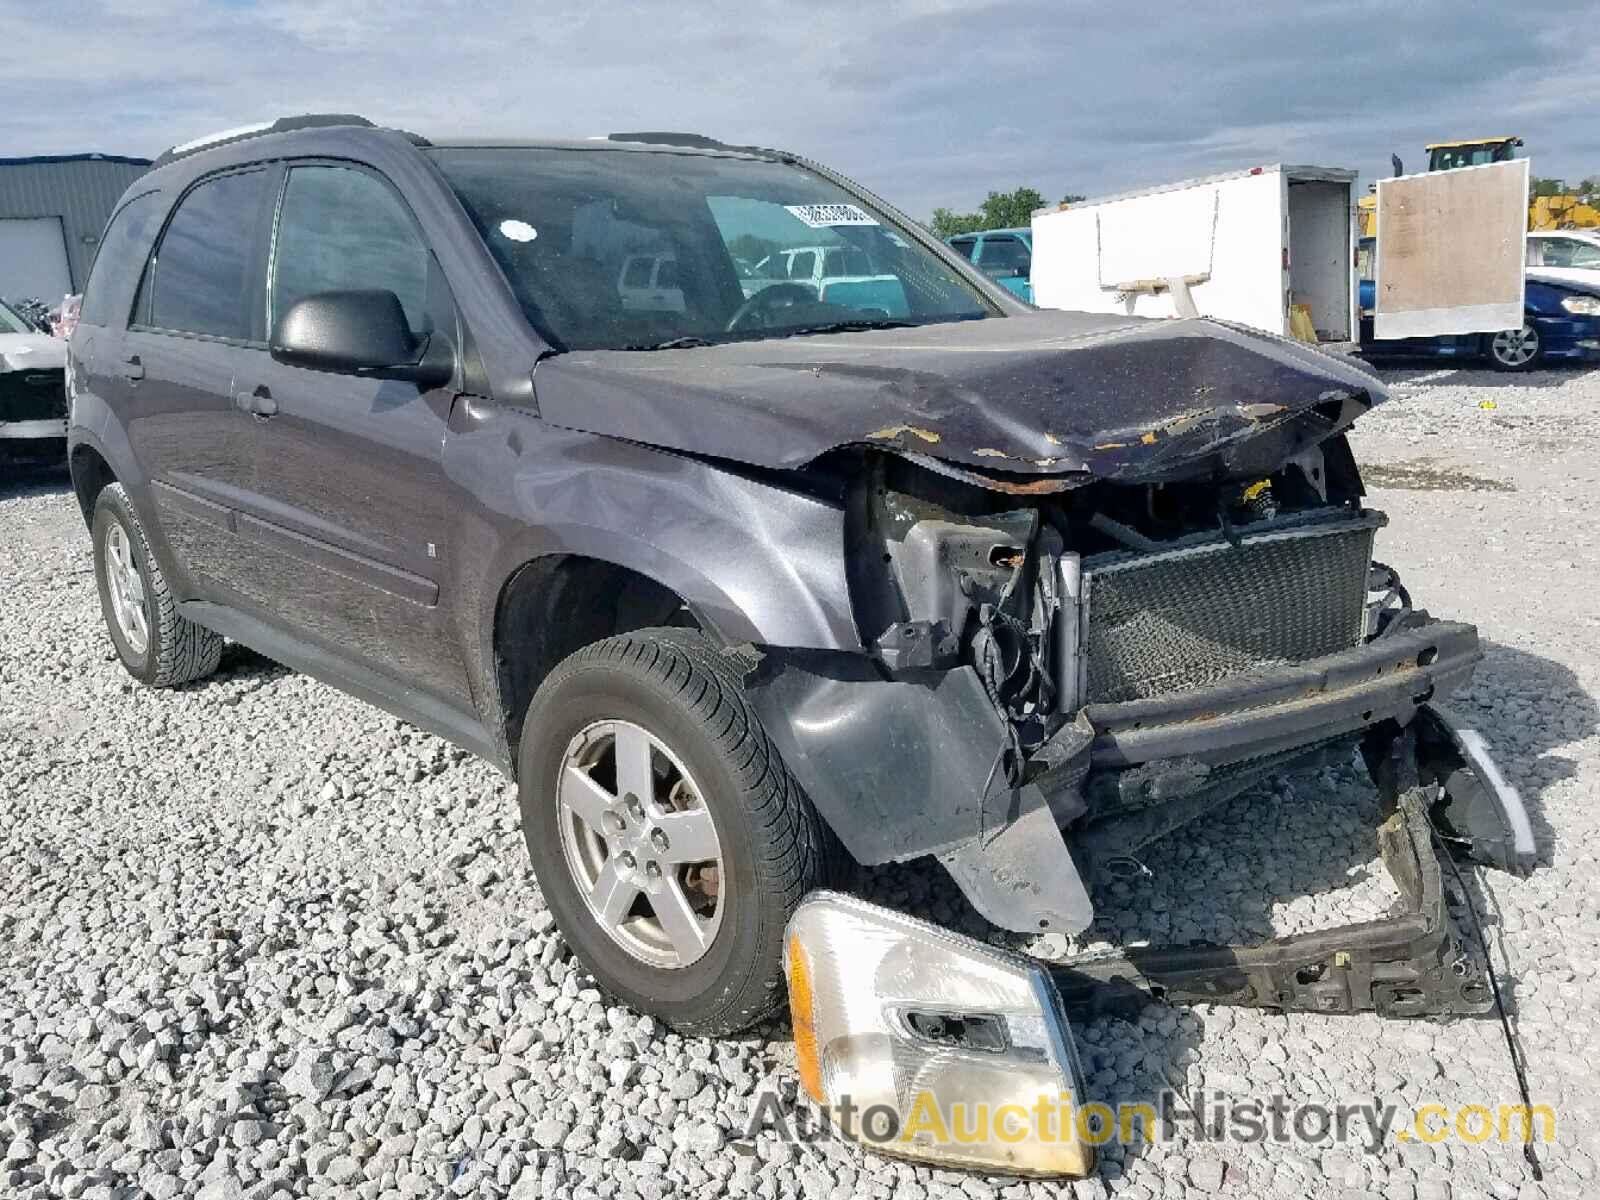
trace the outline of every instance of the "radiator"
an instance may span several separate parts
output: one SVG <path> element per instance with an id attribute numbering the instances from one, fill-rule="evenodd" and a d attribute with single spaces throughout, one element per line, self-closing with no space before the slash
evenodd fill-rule
<path id="1" fill-rule="evenodd" d="M 1237 547 L 1221 539 L 1150 554 L 1106 556 L 1084 561 L 1080 619 L 1084 701 L 1120 702 L 1206 687 L 1243 672 L 1312 659 L 1356 646 L 1363 637 L 1368 573 L 1375 534 L 1384 518 L 1373 512 L 1359 518 L 1247 535 Z"/>

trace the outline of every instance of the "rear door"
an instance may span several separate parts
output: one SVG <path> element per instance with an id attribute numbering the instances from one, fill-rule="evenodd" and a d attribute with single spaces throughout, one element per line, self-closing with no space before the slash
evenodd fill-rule
<path id="1" fill-rule="evenodd" d="M 257 504 L 241 521 L 241 534 L 270 569 L 279 603 L 273 620 L 292 634 L 443 699 L 460 702 L 470 698 L 459 645 L 447 623 L 442 588 L 453 549 L 447 539 L 458 504 L 440 458 L 454 392 L 447 388 L 421 392 L 413 383 L 320 371 L 283 364 L 262 353 L 236 379 L 235 392 L 273 411 L 256 426 Z M 270 261 L 269 307 L 275 322 L 298 300 L 323 291 L 382 288 L 396 293 L 414 332 L 433 331 L 456 342 L 456 315 L 441 273 L 409 208 L 383 177 L 350 163 L 290 163 L 279 201 Z"/>
<path id="2" fill-rule="evenodd" d="M 1376 202 L 1375 337 L 1383 339 L 1519 330 L 1523 327 L 1529 161 L 1520 160 L 1378 180 Z"/>
<path id="3" fill-rule="evenodd" d="M 207 598 L 228 602 L 246 588 L 252 566 L 235 533 L 234 510 L 248 499 L 255 485 L 252 419 L 233 403 L 232 381 L 242 361 L 264 353 L 264 312 L 260 268 L 274 170 L 257 167 L 207 177 L 191 188 L 178 203 L 145 266 L 132 317 L 113 364 L 131 447 L 149 478 L 157 518 L 179 563 Z"/>

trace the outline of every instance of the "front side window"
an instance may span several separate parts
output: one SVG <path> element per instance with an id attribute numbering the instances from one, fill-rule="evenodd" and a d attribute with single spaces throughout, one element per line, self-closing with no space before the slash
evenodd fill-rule
<path id="1" fill-rule="evenodd" d="M 977 240 L 970 238 L 956 240 L 950 243 L 957 252 L 970 261 L 973 256 Z"/>
<path id="2" fill-rule="evenodd" d="M 426 330 L 429 254 L 400 200 L 381 179 L 361 169 L 327 166 L 304 166 L 291 169 L 285 186 L 273 253 L 272 314 L 274 326 L 291 305 L 308 296 L 325 291 L 382 289 L 395 293 L 414 333 Z"/>
<path id="3" fill-rule="evenodd" d="M 139 306 L 143 323 L 157 329 L 243 340 L 251 339 L 255 312 L 252 286 L 256 236 L 269 175 L 262 169 L 214 177 L 199 184 L 181 200 L 147 269 Z"/>
<path id="4" fill-rule="evenodd" d="M 798 164 L 751 157 L 599 147 L 592 148 L 436 147 L 426 150 L 458 196 L 532 324 L 559 349 L 645 349 L 689 339 L 714 343 L 863 326 L 931 323 L 992 317 L 999 311 L 943 258 L 871 204 Z M 644 296 L 632 273 L 637 258 L 655 265 L 655 293 Z"/>

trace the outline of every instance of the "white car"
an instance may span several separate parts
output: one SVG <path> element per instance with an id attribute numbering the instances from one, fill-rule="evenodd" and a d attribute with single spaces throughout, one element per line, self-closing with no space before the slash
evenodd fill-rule
<path id="1" fill-rule="evenodd" d="M 1568 231 L 1530 232 L 1527 236 L 1527 267 L 1538 269 L 1542 277 L 1589 283 L 1600 282 L 1600 230 L 1566 230 Z"/>
<path id="2" fill-rule="evenodd" d="M 684 296 L 678 281 L 676 257 L 664 254 L 637 254 L 627 256 L 619 273 L 617 288 L 624 311 L 681 313 L 685 312 Z"/>
<path id="3" fill-rule="evenodd" d="M 904 316 L 907 310 L 903 286 L 897 276 L 879 273 L 866 252 L 851 246 L 801 246 L 775 252 L 756 264 L 750 278 L 741 279 L 741 288 L 748 298 L 778 283 L 798 283 L 810 287 L 821 301 L 834 301 L 850 307 L 870 309 L 895 317 Z"/>
<path id="4" fill-rule="evenodd" d="M 66 341 L 37 331 L 13 310 L 0 301 L 0 450 L 15 452 L 41 452 L 50 444 L 48 440 L 66 438 L 66 401 L 64 383 Z"/>

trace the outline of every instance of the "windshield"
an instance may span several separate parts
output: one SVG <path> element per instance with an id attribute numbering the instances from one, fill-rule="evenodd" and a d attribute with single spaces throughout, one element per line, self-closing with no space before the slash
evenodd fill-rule
<path id="1" fill-rule="evenodd" d="M 856 197 L 798 165 L 773 161 L 611 149 L 436 148 L 430 151 L 500 264 L 528 318 L 546 338 L 567 349 L 642 349 L 790 335 L 822 329 L 929 323 L 983 318 L 997 311 L 953 269 Z"/>
<path id="2" fill-rule="evenodd" d="M 0 301 L 0 333 L 7 334 L 25 334 L 37 332 L 36 330 L 5 304 Z"/>

